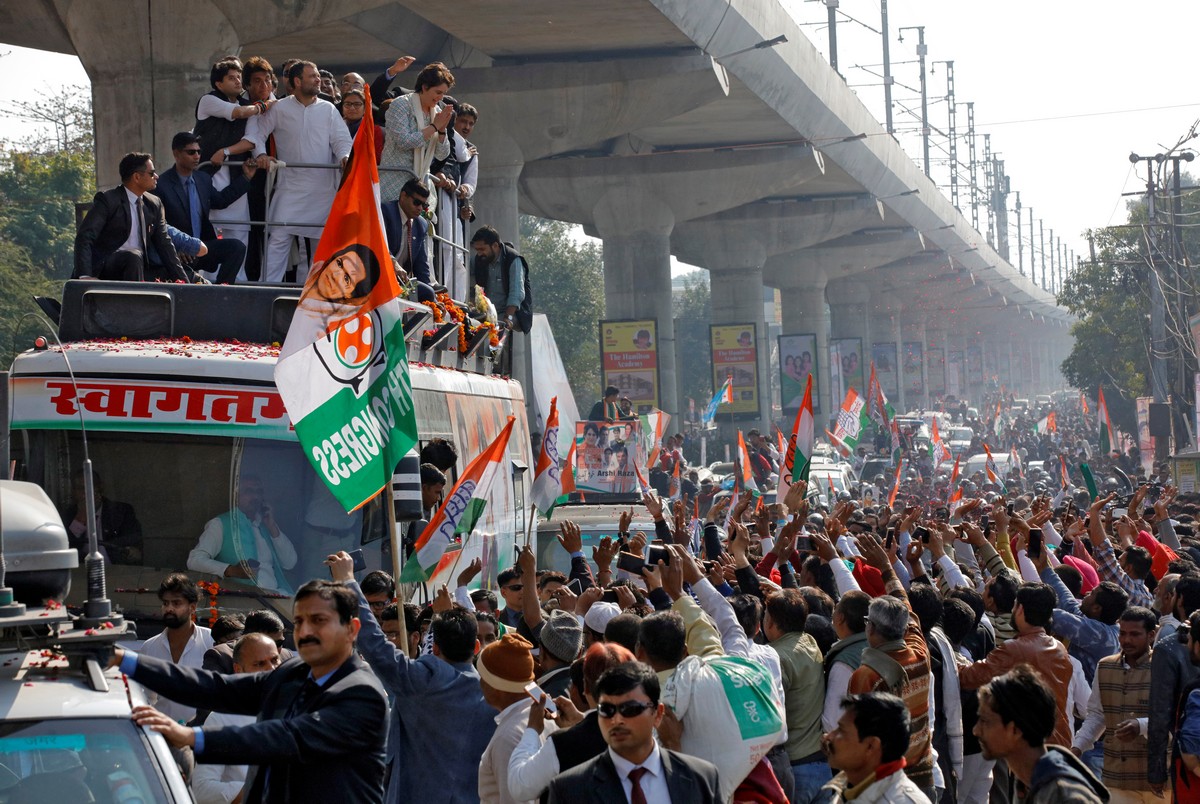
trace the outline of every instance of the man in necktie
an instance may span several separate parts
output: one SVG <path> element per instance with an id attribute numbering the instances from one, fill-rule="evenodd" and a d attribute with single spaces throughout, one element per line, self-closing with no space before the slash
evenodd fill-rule
<path id="1" fill-rule="evenodd" d="M 173 748 L 191 747 L 198 763 L 251 765 L 241 797 L 243 804 L 340 801 L 382 804 L 388 707 L 386 695 L 374 674 L 354 653 L 359 628 L 357 595 L 346 585 L 312 580 L 296 591 L 293 607 L 294 636 L 299 655 L 272 669 L 226 677 L 214 671 L 176 666 L 158 659 L 117 648 L 111 663 L 146 687 L 180 703 L 232 714 L 258 713 L 256 723 L 215 728 L 183 726 L 149 706 L 134 707 L 133 720 L 162 734 Z"/>
<path id="2" fill-rule="evenodd" d="M 153 194 L 159 179 L 151 154 L 134 152 L 124 156 L 119 164 L 120 186 L 95 194 L 91 208 L 78 228 L 75 240 L 75 262 L 72 279 L 87 278 L 129 281 L 196 281 L 195 274 L 181 262 L 169 235 L 161 200 Z"/>
<path id="3" fill-rule="evenodd" d="M 720 801 L 717 767 L 707 761 L 660 747 L 655 739 L 655 731 L 664 717 L 664 706 L 659 702 L 660 684 L 653 668 L 639 662 L 627 662 L 605 671 L 596 684 L 598 722 L 608 750 L 585 763 L 557 776 L 549 788 L 549 802 L 626 802 L 630 804 L 700 804 Z"/>
<path id="4" fill-rule="evenodd" d="M 233 181 L 221 191 L 214 190 L 212 176 L 199 170 L 202 148 L 198 136 L 186 130 L 175 135 L 171 143 L 175 165 L 163 173 L 160 179 L 158 193 L 163 203 L 167 223 L 202 241 L 208 249 L 208 253 L 191 261 L 192 269 L 209 273 L 219 285 L 233 283 L 246 255 L 246 245 L 234 237 L 221 238 L 209 220 L 209 210 L 227 208 L 245 194 L 257 169 L 253 161 L 243 162 L 241 170 L 232 172 Z"/>
<path id="5" fill-rule="evenodd" d="M 411 179 L 402 187 L 398 203 L 403 219 L 401 243 L 396 257 L 406 276 L 416 280 L 419 302 L 434 301 L 435 293 L 432 287 L 432 274 L 428 254 L 428 224 L 421 214 L 428 207 L 429 190 L 419 180 Z"/>

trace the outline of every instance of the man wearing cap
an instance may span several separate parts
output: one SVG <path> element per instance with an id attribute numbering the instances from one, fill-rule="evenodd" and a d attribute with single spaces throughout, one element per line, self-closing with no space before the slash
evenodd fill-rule
<path id="1" fill-rule="evenodd" d="M 621 609 L 617 604 L 605 601 L 600 601 L 595 603 L 589 608 L 584 616 L 584 624 L 586 628 L 585 637 L 585 645 L 589 647 L 593 644 L 605 641 L 604 634 L 609 622 L 621 613 Z"/>
<path id="2" fill-rule="evenodd" d="M 555 610 L 540 628 L 539 637 L 541 648 L 537 663 L 539 675 L 536 682 L 551 699 L 562 695 L 566 695 L 570 684 L 570 665 L 578 656 L 583 640 L 583 629 L 576 615 L 562 610 Z"/>
<path id="3" fill-rule="evenodd" d="M 477 668 L 483 697 L 488 704 L 498 711 L 495 721 L 496 729 L 480 760 L 478 792 L 481 804 L 519 804 L 509 793 L 508 767 L 511 754 L 519 743 L 527 723 L 532 700 L 525 691 L 525 686 L 535 680 L 534 669 L 533 645 L 519 634 L 506 633 L 501 639 L 491 644 L 480 653 Z M 553 723 L 546 723 L 547 729 L 553 729 Z"/>

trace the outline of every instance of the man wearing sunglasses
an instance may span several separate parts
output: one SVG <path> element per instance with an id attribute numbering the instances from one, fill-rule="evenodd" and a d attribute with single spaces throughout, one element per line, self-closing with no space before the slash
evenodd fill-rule
<path id="1" fill-rule="evenodd" d="M 662 720 L 665 707 L 659 702 L 660 686 L 656 673 L 647 665 L 637 662 L 626 662 L 606 671 L 596 684 L 598 723 L 608 750 L 585 763 L 557 776 L 549 788 L 549 802 L 628 802 L 634 804 L 704 803 L 720 801 L 717 767 L 707 761 L 659 747 L 653 732 Z"/>
<path id="2" fill-rule="evenodd" d="M 411 277 L 416 280 L 419 302 L 434 301 L 435 295 L 432 286 L 432 273 L 429 260 L 428 235 L 428 223 L 422 214 L 429 206 L 429 189 L 417 179 L 409 179 L 401 189 L 398 202 L 402 220 L 399 244 L 388 242 L 405 274 L 404 278 Z"/>
<path id="3" fill-rule="evenodd" d="M 231 183 L 219 192 L 214 188 L 212 176 L 199 170 L 202 150 L 200 139 L 194 132 L 178 132 L 173 138 L 172 149 L 175 165 L 161 174 L 157 194 L 162 201 L 167 222 L 172 226 L 202 241 L 208 249 L 207 254 L 192 261 L 192 269 L 212 273 L 217 284 L 233 284 L 246 254 L 246 245 L 235 237 L 218 238 L 209 216 L 210 210 L 226 208 L 245 195 L 256 170 L 254 161 L 243 162 L 239 170 L 232 173 Z"/>

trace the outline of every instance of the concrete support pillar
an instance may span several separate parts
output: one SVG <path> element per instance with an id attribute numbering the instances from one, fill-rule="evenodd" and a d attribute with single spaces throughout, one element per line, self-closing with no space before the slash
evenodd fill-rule
<path id="1" fill-rule="evenodd" d="M 815 333 L 816 343 L 814 390 L 814 417 L 817 422 L 825 422 L 836 413 L 835 406 L 842 400 L 831 401 L 831 383 L 828 363 L 829 345 L 829 317 L 827 311 L 825 295 L 825 279 L 815 276 L 802 285 L 787 285 L 780 288 L 783 313 L 783 335 Z"/>
<path id="2" fill-rule="evenodd" d="M 238 52 L 240 41 L 227 16 L 211 0 L 155 0 L 153 4 L 100 2 L 86 3 L 58 3 L 61 20 L 92 83 L 93 106 L 97 111 L 96 140 L 97 184 L 102 190 L 119 184 L 118 163 L 125 154 L 136 150 L 151 153 L 161 171 L 171 165 L 170 141 L 175 132 L 191 129 L 195 122 L 195 105 L 199 97 L 209 91 L 209 70 L 211 63 L 224 54 Z M 204 24 L 180 24 L 180 20 L 202 20 Z"/>
<path id="3" fill-rule="evenodd" d="M 742 430 L 757 427 L 765 434 L 770 433 L 772 388 L 771 377 L 771 345 L 768 341 L 767 325 L 763 297 L 762 263 L 732 270 L 710 270 L 710 281 L 713 324 L 752 324 L 757 334 L 757 371 L 759 407 L 756 420 L 739 425 Z"/>
<path id="4" fill-rule="evenodd" d="M 925 328 L 925 357 L 924 362 L 926 374 L 928 404 L 932 405 L 935 394 L 939 396 L 945 396 L 945 360 L 947 348 L 947 333 L 945 329 L 928 322 Z M 940 350 L 941 362 L 932 361 L 931 350 Z M 937 388 L 932 387 L 936 384 Z"/>
<path id="5" fill-rule="evenodd" d="M 657 320 L 660 408 L 677 420 L 680 413 L 675 336 L 672 303 L 670 262 L 670 236 L 675 218 L 668 206 L 647 195 L 618 199 L 616 191 L 610 191 L 611 198 L 602 199 L 596 208 L 596 228 L 603 242 L 607 319 L 652 318 Z"/>
<path id="6" fill-rule="evenodd" d="M 490 161 L 481 172 L 473 202 L 477 220 L 468 226 L 468 239 L 480 226 L 489 225 L 494 226 L 504 239 L 509 240 L 520 247 L 519 213 L 517 184 L 524 165 L 523 161 L 512 161 L 497 163 Z M 471 255 L 467 254 L 468 263 Z"/>
<path id="7" fill-rule="evenodd" d="M 893 404 L 898 412 L 908 412 L 908 401 L 903 372 L 904 353 L 902 344 L 903 336 L 902 316 L 903 310 L 902 305 L 896 304 L 894 313 L 890 317 L 889 337 L 895 342 L 896 353 L 897 401 Z"/>
<path id="8" fill-rule="evenodd" d="M 924 353 L 925 338 L 923 317 L 918 314 L 906 316 L 901 323 L 900 368 L 900 384 L 907 389 L 909 379 L 907 370 L 908 354 L 903 345 L 915 343 L 920 344 L 922 353 L 919 369 L 921 381 L 921 391 L 918 395 L 906 390 L 905 402 L 907 410 L 911 411 L 925 406 L 927 388 Z"/>

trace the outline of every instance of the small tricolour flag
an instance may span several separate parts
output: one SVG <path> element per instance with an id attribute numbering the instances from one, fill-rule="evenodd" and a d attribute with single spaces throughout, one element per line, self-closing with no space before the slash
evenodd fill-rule
<path id="1" fill-rule="evenodd" d="M 436 514 L 426 527 L 401 571 L 400 581 L 421 583 L 429 579 L 456 535 L 462 535 L 464 543 L 484 515 L 496 484 L 508 481 L 507 447 L 515 419 L 509 415 L 507 423 L 493 442 L 469 464 Z"/>
<path id="2" fill-rule="evenodd" d="M 833 435 L 840 442 L 852 451 L 856 446 L 870 420 L 866 408 L 866 399 L 860 397 L 854 387 L 849 387 L 838 415 Z"/>
<path id="3" fill-rule="evenodd" d="M 888 507 L 893 509 L 900 488 L 902 475 L 903 471 L 904 461 L 902 460 L 897 463 L 894 476 L 893 486 L 889 494 L 888 501 Z"/>
<path id="4" fill-rule="evenodd" d="M 1068 467 L 1064 456 L 1060 455 L 1059 457 L 1060 463 L 1060 473 L 1062 488 L 1065 490 L 1071 485 Z"/>
<path id="5" fill-rule="evenodd" d="M 742 432 L 738 430 L 738 476 L 740 480 L 740 487 L 744 490 L 753 493 L 757 496 L 759 491 L 755 481 L 749 455 Z"/>
<path id="6" fill-rule="evenodd" d="M 933 447 L 933 464 L 935 468 L 951 457 L 951 452 L 945 445 L 940 436 L 938 421 L 938 417 L 934 416 L 932 420 L 931 439 Z"/>
<path id="7" fill-rule="evenodd" d="M 1106 457 L 1118 448 L 1115 433 L 1107 407 L 1102 387 L 1098 391 L 1098 399 L 1097 404 L 1099 431 L 1099 452 Z"/>
<path id="8" fill-rule="evenodd" d="M 333 496 L 349 512 L 362 506 L 387 486 L 399 461 L 417 443 L 417 425 L 403 327 L 399 285 L 387 245 L 379 203 L 379 182 L 374 149 L 374 123 L 368 114 L 358 129 L 349 163 L 333 201 L 273 375 L 301 447 Z"/>
<path id="9" fill-rule="evenodd" d="M 1048 414 L 1035 424 L 1035 431 L 1041 434 L 1051 433 L 1056 432 L 1056 413 L 1051 410 Z"/>
<path id="10" fill-rule="evenodd" d="M 985 466 L 985 471 L 988 481 L 998 486 L 1001 490 L 1005 490 L 1005 486 L 999 472 L 998 467 L 987 443 L 985 441 L 984 446 L 986 455 Z"/>
<path id="11" fill-rule="evenodd" d="M 535 476 L 530 493 L 530 501 L 544 517 L 549 517 L 554 508 L 561 500 L 563 493 L 563 484 L 558 449 L 558 436 L 559 426 L 556 396 L 551 399 L 550 411 L 545 424 L 545 432 L 542 439 L 535 471 Z"/>
<path id="12" fill-rule="evenodd" d="M 808 479 L 815 442 L 812 396 L 812 375 L 808 374 L 805 391 L 800 409 L 797 414 L 790 439 L 784 454 L 784 465 L 779 474 L 776 501 L 782 502 L 791 484 Z"/>

